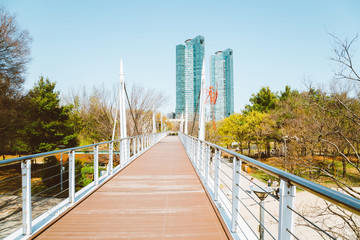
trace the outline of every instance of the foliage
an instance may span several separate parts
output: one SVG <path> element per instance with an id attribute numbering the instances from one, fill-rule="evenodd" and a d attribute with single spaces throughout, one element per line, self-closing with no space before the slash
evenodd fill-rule
<path id="1" fill-rule="evenodd" d="M 60 183 L 60 176 L 59 174 L 61 170 L 60 169 L 61 166 L 60 165 L 55 156 L 52 156 L 44 158 L 42 166 L 43 169 L 47 169 L 45 170 L 40 171 L 42 180 L 43 180 L 43 184 L 48 188 L 52 187 Z"/>
<path id="2" fill-rule="evenodd" d="M 27 96 L 27 105 L 28 107 L 25 113 L 26 123 L 23 129 L 19 130 L 21 137 L 21 141 L 19 141 L 18 146 L 19 150 L 23 152 L 34 153 L 54 150 L 60 145 L 64 145 L 67 147 L 77 146 L 76 134 L 73 123 L 69 121 L 69 113 L 72 109 L 72 105 L 60 106 L 60 102 L 59 93 L 54 91 L 55 87 L 55 83 L 50 82 L 49 79 L 44 79 L 44 77 L 40 77 L 40 79 L 29 92 Z"/>
<path id="3" fill-rule="evenodd" d="M 117 88 L 113 88 L 111 91 L 105 89 L 104 87 L 100 88 L 93 87 L 92 91 L 90 94 L 86 91 L 74 93 L 68 98 L 67 102 L 75 107 L 72 110 L 70 118 L 74 120 L 75 127 L 79 132 L 79 139 L 82 145 L 109 140 L 115 135 L 114 138 L 119 138 L 119 118 L 118 107 Z M 127 125 L 127 135 L 132 136 L 152 132 L 152 113 L 165 104 L 166 98 L 163 93 L 150 89 L 146 89 L 140 86 L 134 85 L 131 90 L 128 96 L 130 101 L 127 104 L 128 108 L 126 113 Z M 113 126 L 116 121 L 116 127 Z M 166 122 L 165 118 L 162 119 Z"/>
<path id="4" fill-rule="evenodd" d="M 267 112 L 273 109 L 275 109 L 278 98 L 277 94 L 272 92 L 269 87 L 262 87 L 258 93 L 256 94 L 252 94 L 252 96 L 249 100 L 251 104 L 252 105 L 247 105 L 246 104 L 244 114 L 248 113 L 252 111 Z"/>
<path id="5" fill-rule="evenodd" d="M 89 184 L 93 181 L 93 176 L 94 170 L 93 163 L 88 163 L 90 164 L 84 163 L 83 164 L 80 160 L 76 160 L 75 163 L 76 169 L 75 174 L 76 178 L 77 188 L 81 188 L 84 187 Z"/>

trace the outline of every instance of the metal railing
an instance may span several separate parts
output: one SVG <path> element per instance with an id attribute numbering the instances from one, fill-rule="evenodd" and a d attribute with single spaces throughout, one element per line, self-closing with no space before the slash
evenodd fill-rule
<path id="1" fill-rule="evenodd" d="M 314 197 L 334 204 L 345 212 L 354 220 L 360 221 L 360 201 L 352 197 L 281 170 L 219 146 L 182 133 L 178 134 L 186 151 L 200 178 L 218 209 L 229 230 L 235 239 L 308 239 L 312 236 L 323 239 L 336 239 L 333 231 L 329 232 L 314 222 L 314 218 L 305 216 L 302 210 L 295 205 L 296 187 L 309 192 Z M 280 180 L 280 187 L 276 189 L 267 187 L 265 183 L 251 177 L 242 167 L 243 163 L 273 176 Z M 264 222 L 265 214 L 268 221 Z M 339 224 L 336 219 L 333 224 Z M 271 196 L 267 200 L 265 195 Z M 308 233 L 309 229 L 314 233 Z M 226 153 L 227 158 L 223 157 Z"/>
<path id="2" fill-rule="evenodd" d="M 0 172 L 6 173 L 6 177 L 0 177 L 0 238 L 11 239 L 26 239 L 36 233 L 61 214 L 95 190 L 103 183 L 166 136 L 167 132 L 137 136 L 83 146 L 64 149 L 9 159 L 0 161 Z"/>

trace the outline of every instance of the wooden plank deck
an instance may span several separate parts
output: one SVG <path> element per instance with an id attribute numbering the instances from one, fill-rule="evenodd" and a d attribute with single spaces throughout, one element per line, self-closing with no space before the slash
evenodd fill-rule
<path id="1" fill-rule="evenodd" d="M 36 239 L 217 239 L 229 239 L 226 234 L 189 160 L 181 143 L 177 136 L 169 136 L 148 151 L 137 159 L 77 206 L 40 234 Z"/>

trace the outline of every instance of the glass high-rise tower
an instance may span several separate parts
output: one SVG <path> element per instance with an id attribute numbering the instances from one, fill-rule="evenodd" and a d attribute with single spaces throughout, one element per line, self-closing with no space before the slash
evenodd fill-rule
<path id="1" fill-rule="evenodd" d="M 192 117 L 196 110 L 196 107 L 198 103 L 198 99 L 200 91 L 202 66 L 204 57 L 204 44 L 205 44 L 203 36 L 198 36 L 194 38 L 186 40 L 184 45 L 181 44 L 176 46 L 176 110 L 175 110 L 177 119 L 181 117 L 182 113 L 185 113 L 185 110 L 187 107 L 188 117 Z"/>
<path id="2" fill-rule="evenodd" d="M 233 49 L 225 49 L 227 50 L 217 52 L 210 57 L 211 67 L 211 85 L 215 87 L 218 91 L 218 98 L 213 110 L 215 116 L 215 120 L 217 121 L 229 116 L 234 112 L 234 97 L 233 74 Z"/>

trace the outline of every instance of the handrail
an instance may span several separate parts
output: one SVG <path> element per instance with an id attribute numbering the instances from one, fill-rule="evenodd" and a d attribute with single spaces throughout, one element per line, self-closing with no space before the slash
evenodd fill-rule
<path id="1" fill-rule="evenodd" d="M 138 136 L 133 136 L 125 138 L 117 139 L 109 141 L 106 141 L 88 145 L 75 147 L 68 148 L 64 149 L 41 153 L 28 155 L 20 157 L 6 159 L 4 160 L 0 160 L 0 165 L 1 165 L 18 161 L 20 161 L 35 158 L 51 156 L 51 155 L 63 153 L 68 152 L 75 150 L 87 148 L 100 145 L 107 144 L 113 142 L 119 142 L 123 140 L 135 138 L 143 136 L 147 136 L 145 135 L 136 135 Z"/>
<path id="2" fill-rule="evenodd" d="M 261 162 L 251 158 L 238 153 L 234 152 L 223 147 L 217 145 L 194 137 L 183 133 L 179 133 L 211 146 L 219 149 L 224 152 L 228 153 L 247 162 L 256 167 L 270 174 L 286 181 L 293 185 L 294 185 L 312 193 L 337 205 L 346 209 L 360 216 L 360 200 L 350 196 L 331 189 L 305 179 L 284 171 Z"/>

